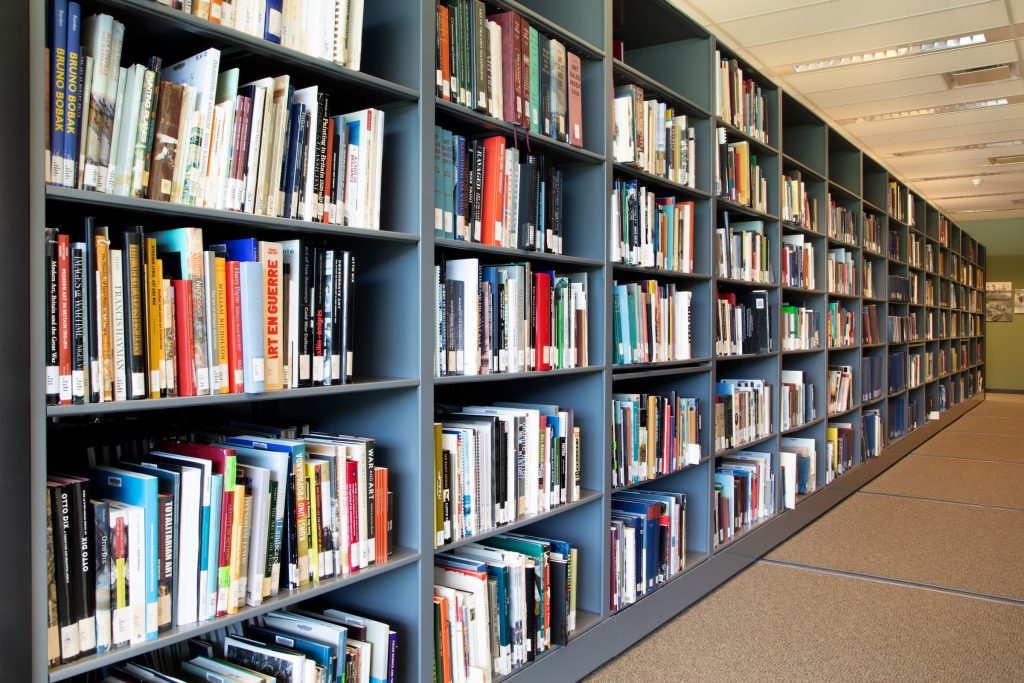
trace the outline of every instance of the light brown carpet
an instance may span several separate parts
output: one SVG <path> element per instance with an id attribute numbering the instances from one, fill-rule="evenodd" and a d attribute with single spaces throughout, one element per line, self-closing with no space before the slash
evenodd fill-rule
<path id="1" fill-rule="evenodd" d="M 591 683 L 702 681 L 880 681 L 899 680 L 962 681 L 966 680 L 1003 681 L 1018 680 L 1024 664 L 1024 649 L 1020 646 L 1024 623 L 1024 607 L 923 589 L 758 563 L 584 680 Z"/>
<path id="2" fill-rule="evenodd" d="M 985 505 L 1024 509 L 1024 464 L 1011 464 L 973 460 L 923 456 L 910 454 L 862 489 L 867 492 Z"/>
<path id="3" fill-rule="evenodd" d="M 971 416 L 1009 417 L 1014 418 L 1024 418 L 1024 402 L 1013 402 L 998 400 L 986 400 L 968 413 Z"/>
<path id="4" fill-rule="evenodd" d="M 968 432 L 958 432 L 946 430 L 931 439 L 914 451 L 915 455 L 931 455 L 989 461 L 1024 463 L 1024 440 L 1019 437 L 1002 435 L 980 434 Z"/>
<path id="5" fill-rule="evenodd" d="M 971 413 L 961 418 L 948 427 L 945 431 L 969 432 L 989 434 L 997 434 L 1017 436 L 1024 436 L 1024 419 L 1011 417 L 999 417 L 980 415 L 976 416 Z"/>
<path id="6" fill-rule="evenodd" d="M 863 494 L 856 494 L 770 553 L 768 558 L 811 566 L 835 569 L 1020 600 L 1024 600 L 1024 512 L 951 503 Z"/>
<path id="7" fill-rule="evenodd" d="M 999 393 L 995 392 L 986 392 L 986 401 L 994 401 L 1024 404 L 1024 394 Z"/>

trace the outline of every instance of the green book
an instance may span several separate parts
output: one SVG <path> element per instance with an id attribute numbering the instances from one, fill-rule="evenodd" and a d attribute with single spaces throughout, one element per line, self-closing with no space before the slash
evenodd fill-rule
<path id="1" fill-rule="evenodd" d="M 536 29 L 529 26 L 529 67 L 530 99 L 530 132 L 541 133 L 540 111 L 541 97 L 541 66 L 539 40 L 539 35 Z"/>

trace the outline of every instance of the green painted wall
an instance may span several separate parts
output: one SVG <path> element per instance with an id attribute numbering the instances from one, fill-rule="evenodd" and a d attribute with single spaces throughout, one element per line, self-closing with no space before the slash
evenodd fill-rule
<path id="1" fill-rule="evenodd" d="M 986 282 L 1010 281 L 1015 289 L 1024 287 L 1024 218 L 963 222 L 959 225 L 987 248 L 987 259 Z M 1024 314 L 1015 314 L 1011 323 L 986 323 L 986 375 L 987 389 L 1024 391 Z"/>

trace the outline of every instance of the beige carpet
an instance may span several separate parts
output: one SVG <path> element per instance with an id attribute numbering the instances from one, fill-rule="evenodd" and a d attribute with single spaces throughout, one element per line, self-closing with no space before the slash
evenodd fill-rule
<path id="1" fill-rule="evenodd" d="M 996 434 L 1018 436 L 1024 436 L 1024 418 L 1018 417 L 1000 417 L 980 415 L 975 415 L 971 412 L 958 420 L 943 431 L 970 432 L 988 434 Z"/>
<path id="2" fill-rule="evenodd" d="M 1024 465 L 926 456 L 910 454 L 862 489 L 867 492 L 985 505 L 1024 509 Z"/>
<path id="3" fill-rule="evenodd" d="M 1019 681 L 1024 662 L 1021 635 L 1024 631 L 1024 607 L 936 591 L 758 563 L 584 680 L 590 683 L 667 683 L 677 681 L 947 681 Z"/>
<path id="4" fill-rule="evenodd" d="M 1009 417 L 1014 418 L 1024 418 L 1024 402 L 1013 402 L 1001 400 L 987 400 L 969 412 L 969 416 Z"/>
<path id="5" fill-rule="evenodd" d="M 1024 601 L 1024 512 L 951 503 L 861 494 L 855 494 L 769 554 L 770 559 L 914 582 Z"/>
<path id="6" fill-rule="evenodd" d="M 925 443 L 913 452 L 917 455 L 930 455 L 957 458 L 1024 464 L 1024 440 L 1019 437 L 1002 435 L 981 434 L 945 430 Z"/>

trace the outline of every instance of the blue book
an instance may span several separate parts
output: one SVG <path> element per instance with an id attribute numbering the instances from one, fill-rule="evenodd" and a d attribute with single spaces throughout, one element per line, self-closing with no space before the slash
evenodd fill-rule
<path id="1" fill-rule="evenodd" d="M 617 342 L 620 348 L 618 352 L 621 357 L 621 363 L 633 363 L 632 352 L 633 346 L 630 323 L 630 313 L 628 289 L 627 285 L 615 285 L 615 296 L 619 302 L 618 306 L 619 314 L 620 338 Z"/>
<path id="2" fill-rule="evenodd" d="M 643 554 L 645 565 L 645 572 L 646 586 L 649 591 L 654 587 L 658 573 L 659 555 L 658 550 L 660 519 L 661 514 L 660 505 L 655 502 L 640 500 L 632 500 L 620 497 L 612 497 L 612 510 L 640 515 L 645 520 Z"/>
<path id="3" fill-rule="evenodd" d="M 797 459 L 797 493 L 804 496 L 808 491 L 808 486 L 810 466 L 810 457 L 798 454 Z M 873 439 L 873 433 L 871 438 Z"/>
<path id="4" fill-rule="evenodd" d="M 73 188 L 77 183 L 78 144 L 81 137 L 81 126 L 83 119 L 81 89 L 84 83 L 84 62 L 81 51 L 81 8 L 78 2 L 68 2 L 67 11 L 67 39 L 66 50 L 67 68 L 65 88 L 65 106 L 64 167 L 63 185 Z"/>
<path id="5" fill-rule="evenodd" d="M 239 269 L 240 273 L 242 338 L 243 354 L 243 380 L 245 393 L 263 393 L 265 386 L 264 357 L 264 315 L 263 292 L 263 268 L 259 262 L 241 262 Z"/>
<path id="6" fill-rule="evenodd" d="M 255 238 L 241 238 L 239 239 L 226 240 L 222 244 L 226 251 L 227 256 L 227 260 L 241 262 L 259 262 L 259 240 Z M 211 249 L 215 247 L 220 245 L 211 245 Z"/>
<path id="7" fill-rule="evenodd" d="M 303 137 L 306 106 L 300 102 L 291 102 L 289 109 L 289 119 L 287 144 L 280 189 L 283 196 L 283 217 L 288 218 L 294 217 L 297 200 L 298 183 L 296 174 L 301 167 L 301 145 Z"/>
<path id="8" fill-rule="evenodd" d="M 443 191 L 442 144 L 443 133 L 441 127 L 434 125 L 434 191 L 435 195 L 434 204 L 435 216 L 434 221 L 435 237 L 443 238 L 447 237 L 444 228 L 443 206 L 444 208 Z"/>
<path id="9" fill-rule="evenodd" d="M 455 219 L 454 196 L 455 180 L 453 140 L 453 135 L 451 131 L 442 128 L 441 150 L 442 168 L 442 205 L 445 237 L 457 239 L 460 237 L 455 229 Z M 354 127 L 358 130 L 358 124 Z M 358 140 L 358 131 L 356 135 Z"/>
<path id="10" fill-rule="evenodd" d="M 90 478 L 93 492 L 97 498 L 107 498 L 126 504 L 142 508 L 144 512 L 145 568 L 145 592 L 146 596 L 145 629 L 147 640 L 156 639 L 158 630 L 158 526 L 157 519 L 158 479 L 154 476 L 108 466 L 97 466 L 90 470 Z"/>
<path id="11" fill-rule="evenodd" d="M 50 161 L 50 180 L 52 184 L 62 185 L 64 181 L 64 168 L 66 113 L 67 55 L 67 19 L 68 5 L 67 0 L 53 0 L 52 5 L 50 45 L 51 108 Z"/>
<path id="12" fill-rule="evenodd" d="M 280 44 L 281 40 L 280 29 L 282 20 L 283 4 L 283 0 L 266 0 L 266 7 L 264 33 L 264 39 L 273 43 Z"/>
<path id="13" fill-rule="evenodd" d="M 642 514 L 632 513 L 612 509 L 611 519 L 619 521 L 625 526 L 634 530 L 635 538 L 634 558 L 635 576 L 633 577 L 637 595 L 644 595 L 647 591 L 647 571 L 644 556 L 645 539 L 647 527 L 646 521 Z"/>
<path id="14" fill-rule="evenodd" d="M 462 213 L 464 204 L 464 194 L 467 190 L 466 179 L 463 174 L 465 159 L 465 138 L 460 135 L 452 135 L 453 167 L 453 213 L 455 228 L 455 234 L 465 234 L 466 216 Z"/>

